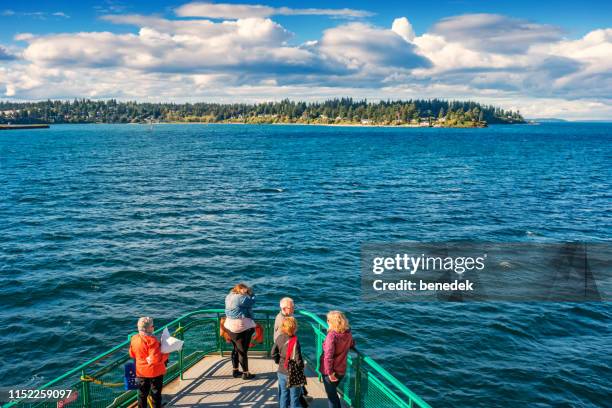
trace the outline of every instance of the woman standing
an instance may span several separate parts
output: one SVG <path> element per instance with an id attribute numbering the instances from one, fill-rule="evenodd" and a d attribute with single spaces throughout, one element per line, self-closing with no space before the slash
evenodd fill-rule
<path id="1" fill-rule="evenodd" d="M 168 359 L 168 354 L 161 353 L 161 346 L 159 341 L 154 335 L 154 326 L 152 317 L 141 317 L 137 322 L 138 334 L 131 337 L 129 355 L 135 360 L 136 372 L 136 376 L 138 387 L 138 408 L 147 408 L 147 401 L 149 394 L 152 396 L 154 408 L 161 408 L 162 404 L 162 399 L 163 377 L 166 372 L 166 363 Z"/>
<path id="2" fill-rule="evenodd" d="M 327 393 L 329 408 L 341 408 L 340 400 L 337 391 L 337 387 L 344 376 L 347 368 L 347 358 L 349 350 L 355 345 L 350 329 L 349 323 L 345 315 L 339 311 L 330 311 L 327 315 L 328 333 L 323 344 L 323 353 L 320 360 L 321 373 L 323 377 L 324 386 Z"/>
<path id="3" fill-rule="evenodd" d="M 226 318 L 224 324 L 225 329 L 228 331 L 233 347 L 231 356 L 233 369 L 233 377 L 237 378 L 241 376 L 245 380 L 254 378 L 256 376 L 249 372 L 248 361 L 248 350 L 251 338 L 255 330 L 256 325 L 253 319 L 253 308 L 255 300 L 252 289 L 243 283 L 240 283 L 231 289 L 225 300 L 225 310 Z M 242 368 L 243 372 L 239 371 L 239 364 Z"/>
<path id="4" fill-rule="evenodd" d="M 279 392 L 278 397 L 280 408 L 301 408 L 300 398 L 302 394 L 303 384 L 287 388 L 287 384 L 289 373 L 288 369 L 289 365 L 289 360 L 294 360 L 301 369 L 304 365 L 302 357 L 300 344 L 296 336 L 297 328 L 297 320 L 293 317 L 285 317 L 282 321 L 279 330 L 279 334 L 275 341 L 272 351 L 272 356 L 274 360 L 278 365 L 278 372 L 277 370 Z"/>

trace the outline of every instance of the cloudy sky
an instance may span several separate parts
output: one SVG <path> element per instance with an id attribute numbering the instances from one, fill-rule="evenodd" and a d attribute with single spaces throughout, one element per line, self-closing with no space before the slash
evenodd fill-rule
<path id="1" fill-rule="evenodd" d="M 75 97 L 151 101 L 258 101 L 283 99 L 318 100 L 341 96 L 377 99 L 441 98 L 470 99 L 519 110 L 527 117 L 559 117 L 569 119 L 612 119 L 612 2 L 583 1 L 579 2 L 537 1 L 499 1 L 441 0 L 434 3 L 402 1 L 368 2 L 311 2 L 283 1 L 244 3 L 234 2 L 88 1 L 0 1 L 0 100 L 70 99 Z"/>

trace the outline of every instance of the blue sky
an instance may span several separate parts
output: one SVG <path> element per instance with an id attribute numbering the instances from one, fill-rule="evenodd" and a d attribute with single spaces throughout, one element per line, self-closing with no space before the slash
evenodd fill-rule
<path id="1" fill-rule="evenodd" d="M 422 33 L 440 19 L 448 16 L 471 13 L 490 13 L 503 14 L 543 23 L 554 24 L 564 28 L 570 36 L 580 36 L 595 28 L 609 27 L 612 23 L 612 1 L 536 1 L 532 0 L 500 1 L 482 1 L 458 0 L 429 2 L 400 0 L 386 1 L 349 1 L 340 2 L 320 1 L 298 2 L 289 0 L 280 1 L 253 2 L 250 4 L 263 4 L 274 6 L 325 8 L 347 8 L 367 10 L 375 14 L 367 20 L 379 25 L 387 25 L 395 18 L 400 15 L 408 17 L 417 33 Z M 15 33 L 24 31 L 36 33 L 89 30 L 108 30 L 117 31 L 119 28 L 98 19 L 100 15 L 110 13 L 136 13 L 172 16 L 172 9 L 186 3 L 179 1 L 94 1 L 88 0 L 76 2 L 64 0 L 49 2 L 23 0 L 18 2 L 10 1 L 0 1 L 0 11 L 11 10 L 22 13 L 43 12 L 47 13 L 62 12 L 70 16 L 70 19 L 48 16 L 44 19 L 21 16 L 17 18 L 1 18 L 0 41 L 10 41 Z M 290 26 L 300 39 L 306 40 L 317 37 L 323 29 L 333 26 L 337 21 L 312 17 L 281 17 L 277 19 L 281 24 Z M 249 3 L 244 1 L 223 1 L 223 3 Z"/>
<path id="2" fill-rule="evenodd" d="M 364 2 L 227 1 L 208 3 L 181 1 L 83 1 L 75 2 L 0 1 L 0 98 L 12 100 L 63 99 L 76 97 L 190 101 L 255 101 L 288 97 L 294 99 L 321 99 L 342 95 L 372 99 L 428 97 L 472 99 L 522 110 L 527 116 L 556 116 L 571 119 L 610 119 L 612 87 L 612 2 L 594 1 L 570 2 L 538 1 L 439 1 L 434 3 L 402 1 Z"/>

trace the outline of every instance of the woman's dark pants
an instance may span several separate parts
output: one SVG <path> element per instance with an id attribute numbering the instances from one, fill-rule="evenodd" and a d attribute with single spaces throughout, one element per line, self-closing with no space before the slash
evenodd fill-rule
<path id="1" fill-rule="evenodd" d="M 335 377 L 339 380 L 335 382 L 331 382 L 327 376 L 323 376 L 324 387 L 328 398 L 328 402 L 329 408 L 341 408 L 341 405 L 337 390 L 339 384 L 343 377 L 344 376 L 338 375 Z"/>
<path id="2" fill-rule="evenodd" d="M 251 338 L 256 329 L 252 328 L 239 333 L 235 333 L 228 330 L 233 347 L 231 356 L 233 369 L 237 371 L 239 364 L 244 372 L 249 372 L 248 363 L 248 357 L 247 355 Z"/>
<path id="3" fill-rule="evenodd" d="M 145 378 L 139 377 L 137 378 L 138 390 L 138 404 L 139 408 L 148 408 L 147 399 L 150 392 L 153 400 L 153 404 L 154 408 L 161 408 L 162 396 L 163 379 L 163 375 L 153 378 Z"/>

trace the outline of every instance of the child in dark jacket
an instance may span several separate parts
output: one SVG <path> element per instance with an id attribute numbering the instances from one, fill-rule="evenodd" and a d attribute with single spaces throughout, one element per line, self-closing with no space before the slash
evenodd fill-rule
<path id="1" fill-rule="evenodd" d="M 295 318 L 291 317 L 285 317 L 282 322 L 279 335 L 276 339 L 272 351 L 272 356 L 275 362 L 279 365 L 277 374 L 279 391 L 278 395 L 280 408 L 301 408 L 300 399 L 302 392 L 302 385 L 287 388 L 288 366 L 288 362 L 287 357 L 292 358 L 297 362 L 298 366 L 303 367 L 303 361 L 300 344 L 295 334 L 297 331 L 297 322 Z"/>

